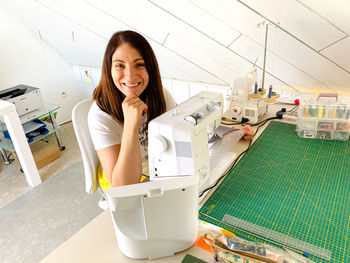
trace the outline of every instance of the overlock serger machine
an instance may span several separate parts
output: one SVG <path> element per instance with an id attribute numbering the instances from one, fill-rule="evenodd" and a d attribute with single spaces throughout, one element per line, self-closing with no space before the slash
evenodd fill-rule
<path id="1" fill-rule="evenodd" d="M 230 99 L 229 106 L 228 110 L 224 113 L 224 117 L 225 117 L 234 121 L 241 122 L 243 118 L 247 118 L 249 123 L 253 124 L 257 123 L 260 118 L 267 112 L 268 106 L 262 99 L 262 96 L 265 95 L 265 90 L 258 89 L 257 77 L 257 73 L 256 69 L 247 74 L 246 76 L 237 78 L 233 84 Z"/>
<path id="2" fill-rule="evenodd" d="M 222 113 L 222 94 L 210 92 L 202 92 L 180 105 L 156 118 L 149 123 L 148 132 L 149 145 L 148 150 L 150 177 L 150 182 L 112 188 L 106 190 L 110 210 L 119 247 L 123 254 L 132 258 L 147 258 L 152 259 L 172 255 L 193 245 L 197 237 L 198 227 L 198 197 L 200 192 L 210 185 L 213 180 L 211 176 L 208 143 L 208 130 L 215 130 L 220 124 Z M 235 155 L 231 153 L 231 159 Z"/>

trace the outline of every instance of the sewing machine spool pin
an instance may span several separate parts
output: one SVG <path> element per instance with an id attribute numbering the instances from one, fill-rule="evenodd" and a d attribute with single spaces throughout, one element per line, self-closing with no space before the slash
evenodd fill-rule
<path id="1" fill-rule="evenodd" d="M 252 94 L 251 92 L 248 96 L 249 99 L 254 100 L 260 100 L 262 96 L 261 93 L 258 88 L 258 83 L 256 80 L 254 84 L 254 90 Z"/>
<path id="2" fill-rule="evenodd" d="M 268 95 L 269 100 L 270 99 L 272 95 L 272 85 L 270 85 L 269 88 Z"/>
<path id="3" fill-rule="evenodd" d="M 272 103 L 276 102 L 276 96 L 277 95 L 273 96 L 272 85 L 270 85 L 269 88 L 268 92 L 268 96 L 263 99 L 264 102 L 267 103 Z M 276 94 L 275 92 L 274 94 Z"/>
<path id="4" fill-rule="evenodd" d="M 254 85 L 254 94 L 257 94 L 258 92 L 258 82 L 256 81 Z"/>

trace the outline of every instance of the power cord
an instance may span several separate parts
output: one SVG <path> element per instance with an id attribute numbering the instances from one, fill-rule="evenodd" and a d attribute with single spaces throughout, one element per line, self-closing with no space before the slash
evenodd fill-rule
<path id="1" fill-rule="evenodd" d="M 250 144 L 247 149 L 239 154 L 238 156 L 232 164 L 222 176 L 218 178 L 214 185 L 211 186 L 203 190 L 199 195 L 199 197 L 202 197 L 204 193 L 210 190 L 216 186 L 229 172 L 234 167 L 236 163 L 243 154 L 247 152 L 250 147 Z"/>
<path id="2" fill-rule="evenodd" d="M 276 116 L 279 118 L 294 120 L 298 119 L 297 118 L 295 115 L 291 115 L 296 112 L 298 108 L 298 106 L 296 106 L 290 110 L 287 113 L 286 108 L 282 108 L 281 110 L 276 113 Z"/>
<path id="3" fill-rule="evenodd" d="M 258 125 L 262 124 L 261 127 L 262 126 L 268 121 L 275 119 L 280 119 L 283 117 L 278 115 L 277 114 L 276 112 L 276 117 L 270 117 L 262 121 L 251 125 L 252 127 L 254 126 L 258 126 Z M 255 137 L 256 132 L 254 135 Z M 258 127 L 259 128 L 260 126 Z"/>
<path id="4" fill-rule="evenodd" d="M 202 197 L 204 193 L 212 189 L 217 186 L 217 185 L 231 170 L 235 165 L 242 155 L 247 152 L 250 148 L 253 140 L 251 140 L 248 145 L 247 149 L 240 153 L 232 164 L 222 176 L 218 178 L 214 185 L 211 186 L 203 190 L 199 195 L 199 197 Z M 276 112 L 276 115 L 277 116 L 268 118 L 262 121 L 252 125 L 250 126 L 258 126 L 254 134 L 252 139 L 255 137 L 261 127 L 265 125 L 268 121 L 270 121 L 274 119 L 281 119 L 283 118 L 283 114 L 286 112 L 286 108 L 282 108 L 280 111 Z"/>
<path id="5" fill-rule="evenodd" d="M 242 155 L 247 152 L 250 148 L 253 140 L 251 140 L 246 150 L 245 150 L 238 155 L 235 160 L 230 166 L 227 170 L 222 176 L 218 178 L 214 185 L 211 186 L 205 189 L 200 193 L 199 197 L 202 197 L 204 193 L 212 189 L 228 174 L 235 165 Z M 252 139 L 254 138 L 260 128 L 261 127 L 267 123 L 269 121 L 273 119 L 277 119 L 279 117 L 271 117 L 254 125 L 254 126 L 259 125 L 257 128 L 257 129 L 254 134 Z"/>

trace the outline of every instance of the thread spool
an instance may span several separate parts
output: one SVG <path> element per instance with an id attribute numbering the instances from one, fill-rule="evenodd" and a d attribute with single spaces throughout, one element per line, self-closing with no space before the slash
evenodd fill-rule
<path id="1" fill-rule="evenodd" d="M 332 108 L 331 106 L 330 113 L 329 115 L 331 116 L 329 117 L 335 119 L 336 117 L 336 113 L 337 111 L 335 106 L 333 106 Z"/>
<path id="2" fill-rule="evenodd" d="M 348 108 L 347 111 L 346 115 L 346 119 L 349 120 L 350 118 L 350 108 Z"/>
<path id="3" fill-rule="evenodd" d="M 323 109 L 323 118 L 328 118 L 329 116 L 329 106 L 325 105 Z"/>
<path id="4" fill-rule="evenodd" d="M 345 118 L 346 110 L 346 106 L 344 105 L 339 105 L 337 108 L 337 114 L 336 114 L 338 119 L 343 119 Z"/>
<path id="5" fill-rule="evenodd" d="M 323 106 L 319 106 L 318 111 L 318 118 L 322 118 L 323 116 Z"/>
<path id="6" fill-rule="evenodd" d="M 312 105 L 309 110 L 309 117 L 315 118 L 316 116 L 317 118 L 318 111 L 318 107 L 316 105 Z"/>

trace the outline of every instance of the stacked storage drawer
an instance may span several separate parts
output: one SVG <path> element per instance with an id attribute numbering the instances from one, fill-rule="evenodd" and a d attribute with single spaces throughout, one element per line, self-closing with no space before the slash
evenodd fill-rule
<path id="1" fill-rule="evenodd" d="M 305 103 L 301 104 L 298 114 L 297 125 L 297 132 L 299 137 L 306 138 L 324 139 L 333 140 L 341 140 L 343 141 L 348 140 L 349 136 L 350 128 L 350 108 L 348 104 L 335 102 L 336 103 L 321 103 L 317 101 L 313 103 Z"/>

